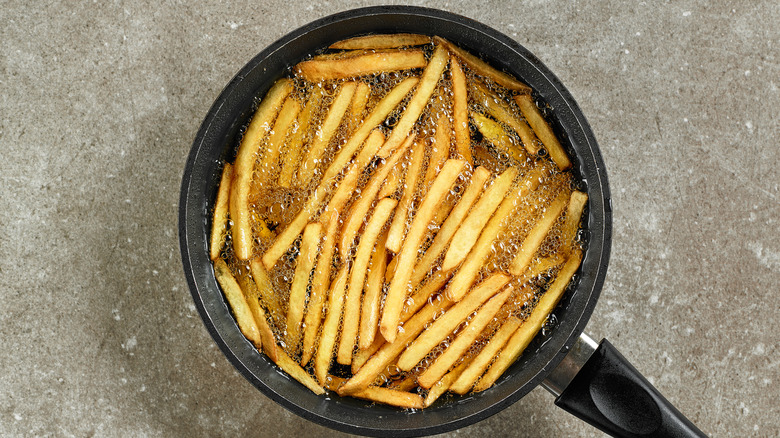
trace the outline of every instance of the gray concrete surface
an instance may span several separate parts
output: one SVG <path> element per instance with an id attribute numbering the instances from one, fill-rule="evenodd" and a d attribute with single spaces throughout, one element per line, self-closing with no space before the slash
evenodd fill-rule
<path id="1" fill-rule="evenodd" d="M 119 2 L 34 2 L 10 0 L 0 10 L 0 436 L 342 436 L 289 413 L 262 395 L 238 374 L 216 348 L 196 313 L 181 269 L 177 236 L 178 191 L 185 159 L 202 118 L 226 82 L 258 51 L 293 29 L 324 15 L 366 4 L 342 0 L 289 4 L 280 0 L 189 3 L 124 0 Z M 602 297 L 586 330 L 596 338 L 607 337 L 696 424 L 713 437 L 780 436 L 779 365 L 780 205 L 780 117 L 780 8 L 774 0 L 761 1 L 597 2 L 433 2 L 425 3 L 485 22 L 529 48 L 561 78 L 581 105 L 599 139 L 613 189 L 614 231 L 612 259 Z M 521 401 L 485 421 L 446 436 L 603 436 L 600 432 L 555 407 L 546 391 L 537 388 Z"/>

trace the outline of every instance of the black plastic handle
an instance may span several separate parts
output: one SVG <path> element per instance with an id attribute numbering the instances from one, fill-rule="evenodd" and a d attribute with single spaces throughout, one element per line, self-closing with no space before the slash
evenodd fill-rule
<path id="1" fill-rule="evenodd" d="M 660 394 L 605 338 L 596 350 L 566 388 L 555 401 L 558 406 L 605 432 L 617 437 L 707 437 L 704 433 L 695 426 Z"/>

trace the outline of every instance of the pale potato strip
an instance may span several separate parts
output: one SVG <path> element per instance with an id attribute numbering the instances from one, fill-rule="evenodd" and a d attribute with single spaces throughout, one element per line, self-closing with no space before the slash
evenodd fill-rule
<path id="1" fill-rule="evenodd" d="M 275 326 L 279 329 L 283 329 L 286 321 L 283 305 L 274 289 L 270 279 L 266 270 L 259 258 L 255 258 L 250 261 L 250 268 L 254 282 L 257 287 L 261 302 L 265 308 Z"/>
<path id="2" fill-rule="evenodd" d="M 494 295 L 512 279 L 508 276 L 500 273 L 494 273 L 448 310 L 445 314 L 436 319 L 434 323 L 409 345 L 403 354 L 399 357 L 397 365 L 402 371 L 409 371 L 469 316 L 473 312 Z"/>
<path id="3" fill-rule="evenodd" d="M 355 37 L 339 41 L 329 46 L 330 49 L 356 50 L 359 49 L 382 49 L 397 48 L 411 46 L 425 45 L 431 43 L 431 37 L 425 35 L 406 33 L 400 33 L 396 34 L 380 34 Z"/>
<path id="4" fill-rule="evenodd" d="M 511 90 L 517 91 L 521 93 L 531 93 L 531 88 L 513 77 L 496 69 L 474 55 L 439 37 L 434 37 L 435 44 L 445 45 L 449 51 L 461 58 L 471 70 L 478 75 L 487 77 L 499 84 Z"/>
<path id="5" fill-rule="evenodd" d="M 469 364 L 469 360 L 464 360 L 457 366 L 451 370 L 430 388 L 424 400 L 425 406 L 428 407 L 432 405 L 435 401 L 449 389 L 452 383 L 456 380 Z"/>
<path id="6" fill-rule="evenodd" d="M 448 59 L 447 51 L 441 46 L 437 46 L 420 79 L 420 81 L 412 97 L 402 115 L 396 124 L 391 134 L 378 154 L 382 157 L 387 157 L 407 138 L 412 128 L 422 113 L 434 91 L 448 63 Z"/>
<path id="7" fill-rule="evenodd" d="M 331 284 L 328 299 L 328 304 L 325 319 L 323 323 L 318 346 L 314 358 L 314 365 L 315 375 L 320 384 L 324 384 L 333 357 L 334 349 L 339 332 L 339 325 L 342 312 L 349 271 L 348 263 L 344 263 Z"/>
<path id="8" fill-rule="evenodd" d="M 285 341 L 292 352 L 297 352 L 300 345 L 300 328 L 306 307 L 307 291 L 309 282 L 317 257 L 319 243 L 321 239 L 322 225 L 318 222 L 312 222 L 304 230 L 293 278 L 291 283 L 287 318 L 286 337 Z"/>
<path id="9" fill-rule="evenodd" d="M 541 328 L 549 315 L 556 306 L 566 289 L 571 279 L 576 272 L 582 260 L 582 250 L 576 249 L 571 255 L 548 290 L 544 293 L 531 313 L 512 336 L 488 370 L 480 379 L 474 387 L 474 392 L 478 392 L 489 388 L 521 354 Z"/>
<path id="10" fill-rule="evenodd" d="M 382 334 L 388 342 L 393 342 L 396 336 L 400 314 L 402 310 L 404 301 L 408 293 L 412 271 L 416 263 L 419 247 L 431 221 L 442 200 L 444 199 L 465 166 L 465 161 L 452 159 L 446 162 L 423 199 L 411 225 L 398 256 L 399 261 L 386 295 L 380 325 Z"/>
<path id="11" fill-rule="evenodd" d="M 256 183 L 259 179 L 262 183 L 267 183 L 272 175 L 279 167 L 279 158 L 284 145 L 284 141 L 301 108 L 300 104 L 293 97 L 288 97 L 281 109 L 271 132 L 264 145 L 258 166 L 259 177 L 256 177 Z"/>
<path id="12" fill-rule="evenodd" d="M 544 118 L 536 105 L 533 101 L 530 95 L 519 95 L 514 97 L 523 115 L 545 147 L 551 158 L 561 170 L 565 170 L 571 167 L 571 162 L 565 151 L 552 130 L 550 126 Z"/>
<path id="13" fill-rule="evenodd" d="M 522 274 L 527 268 L 536 252 L 562 213 L 569 201 L 569 193 L 563 190 L 545 210 L 541 217 L 538 219 L 523 241 L 511 263 L 509 270 L 511 274 L 516 276 Z"/>
<path id="14" fill-rule="evenodd" d="M 336 239 L 339 226 L 337 216 L 327 223 L 325 233 L 321 243 L 321 247 L 311 283 L 311 290 L 304 320 L 304 331 L 302 357 L 301 364 L 305 366 L 313 354 L 317 334 L 321 323 L 323 307 L 330 284 L 331 269 L 336 246 Z"/>
<path id="15" fill-rule="evenodd" d="M 402 390 L 374 386 L 370 386 L 366 388 L 350 394 L 353 397 L 407 409 L 421 409 L 425 407 L 423 401 L 422 396 Z M 329 381 L 328 385 L 328 389 L 333 390 L 338 390 L 339 386 L 346 380 L 335 376 L 328 376 Z"/>
<path id="16" fill-rule="evenodd" d="M 456 231 L 443 260 L 442 270 L 447 271 L 452 270 L 464 260 L 474 245 L 493 214 L 506 196 L 512 185 L 514 180 L 518 173 L 517 168 L 509 167 L 502 174 L 495 178 L 470 211 Z"/>
<path id="17" fill-rule="evenodd" d="M 406 150 L 413 144 L 414 136 L 408 138 L 406 143 L 382 164 L 371 177 L 364 188 L 360 192 L 359 197 L 355 199 L 344 221 L 339 249 L 342 256 L 348 254 L 355 238 L 377 195 L 388 174 L 395 166 L 405 154 Z"/>
<path id="18" fill-rule="evenodd" d="M 522 322 L 519 318 L 512 316 L 504 322 L 499 330 L 492 336 L 488 342 L 478 354 L 467 363 L 467 366 L 450 386 L 449 390 L 454 393 L 463 395 L 469 391 L 476 381 L 484 372 L 494 358 L 504 346 Z"/>
<path id="19" fill-rule="evenodd" d="M 425 67 L 427 63 L 422 50 L 416 49 L 403 49 L 397 50 L 369 51 L 337 57 L 317 58 L 299 63 L 296 68 L 305 79 L 314 82 L 325 80 L 343 79 L 383 72 L 398 71 Z"/>
<path id="20" fill-rule="evenodd" d="M 276 341 L 272 330 L 268 323 L 266 315 L 260 304 L 260 295 L 256 284 L 247 272 L 245 274 L 239 275 L 236 279 L 244 293 L 247 303 L 256 323 L 258 327 L 262 343 L 262 350 L 275 362 L 278 357 Z M 258 349 L 261 347 L 257 345 Z"/>
<path id="21" fill-rule="evenodd" d="M 480 165 L 473 173 L 469 184 L 460 199 L 450 213 L 437 233 L 433 241 L 415 267 L 411 280 L 414 285 L 421 282 L 427 275 L 440 255 L 447 247 L 458 229 L 477 199 L 483 191 L 486 182 L 490 176 L 490 172 Z"/>
<path id="22" fill-rule="evenodd" d="M 384 279 L 387 262 L 387 255 L 385 247 L 387 236 L 386 228 L 380 235 L 376 242 L 367 275 L 366 281 L 365 292 L 361 309 L 358 345 L 359 349 L 365 349 L 370 347 L 374 340 L 378 325 L 379 313 L 381 302 Z"/>
<path id="23" fill-rule="evenodd" d="M 375 244 L 395 206 L 397 201 L 390 198 L 384 198 L 378 202 L 372 215 L 361 234 L 356 254 L 353 261 L 345 303 L 341 337 L 337 354 L 337 362 L 344 365 L 350 365 L 359 330 L 361 298 L 364 287 L 366 274 Z"/>
<path id="24" fill-rule="evenodd" d="M 418 378 L 418 384 L 424 388 L 429 388 L 444 376 L 447 372 L 456 362 L 460 358 L 465 354 L 473 343 L 491 321 L 505 302 L 513 290 L 511 285 L 503 291 L 497 294 L 482 306 L 464 329 L 458 333 L 447 349 L 440 355 L 435 360 Z"/>
<path id="25" fill-rule="evenodd" d="M 275 362 L 282 370 L 316 394 L 321 395 L 325 393 L 324 388 L 318 384 L 316 380 L 296 362 L 291 358 L 287 354 L 283 349 L 279 348 L 277 360 Z"/>
<path id="26" fill-rule="evenodd" d="M 488 113 L 500 122 L 508 126 L 518 134 L 526 150 L 532 155 L 536 155 L 540 149 L 537 138 L 532 129 L 522 120 L 514 115 L 508 103 L 495 93 L 479 82 L 475 82 L 474 85 L 473 93 L 477 102 L 487 109 Z"/>
<path id="27" fill-rule="evenodd" d="M 468 163 L 473 164 L 473 160 L 471 150 L 471 142 L 469 126 L 468 101 L 466 78 L 459 61 L 453 56 L 450 60 L 450 68 L 452 84 L 453 116 L 453 126 L 455 137 L 456 152 Z"/>
<path id="28" fill-rule="evenodd" d="M 313 119 L 320 109 L 324 95 L 324 88 L 319 84 L 314 86 L 296 121 L 295 130 L 285 148 L 284 156 L 282 162 L 278 183 L 281 187 L 288 188 L 300 186 L 294 176 L 297 175 L 301 157 L 305 152 L 306 145 L 308 141 L 308 135 Z"/>
<path id="29" fill-rule="evenodd" d="M 388 238 L 386 245 L 387 249 L 394 253 L 398 253 L 400 249 L 406 230 L 406 226 L 408 218 L 408 213 L 416 192 L 424 161 L 425 149 L 422 144 L 416 143 L 411 153 L 410 164 L 405 176 L 402 195 L 396 209 L 394 217 L 390 227 Z"/>
<path id="30" fill-rule="evenodd" d="M 513 159 L 519 162 L 524 162 L 526 158 L 525 152 L 516 144 L 512 138 L 499 123 L 477 112 L 472 112 L 471 115 L 479 131 L 493 146 L 509 155 Z"/>
<path id="31" fill-rule="evenodd" d="M 301 187 L 307 187 L 314 175 L 317 168 L 321 161 L 323 156 L 347 111 L 357 86 L 357 82 L 347 82 L 341 86 L 337 94 L 329 108 L 321 126 L 317 130 L 314 135 L 312 143 L 304 160 L 299 168 L 298 175 L 298 180 Z"/>
<path id="32" fill-rule="evenodd" d="M 588 198 L 586 193 L 574 190 L 571 195 L 561 232 L 561 242 L 564 247 L 564 251 L 568 254 L 575 245 L 575 238 L 581 219 L 584 208 Z"/>
<path id="33" fill-rule="evenodd" d="M 261 348 L 262 344 L 261 334 L 242 290 L 235 278 L 226 264 L 220 257 L 213 262 L 214 268 L 215 276 L 236 319 L 238 327 L 247 339 L 249 339 L 256 347 Z"/>
<path id="34" fill-rule="evenodd" d="M 257 155 L 264 139 L 271 127 L 272 122 L 284 101 L 293 89 L 292 82 L 288 79 L 280 79 L 271 88 L 261 102 L 241 140 L 234 165 L 234 176 L 230 194 L 230 215 L 232 222 L 231 231 L 234 250 L 236 257 L 241 260 L 246 260 L 252 257 L 252 241 L 251 216 L 248 203 L 251 180 Z"/>
<path id="35" fill-rule="evenodd" d="M 213 261 L 220 257 L 220 254 L 224 245 L 227 232 L 228 215 L 230 186 L 232 181 L 233 169 L 231 164 L 225 163 L 216 198 L 212 219 L 212 224 L 209 248 L 210 252 L 210 259 Z"/>
<path id="36" fill-rule="evenodd" d="M 423 191 L 427 191 L 428 187 L 433 181 L 443 165 L 449 157 L 450 153 L 451 139 L 451 127 L 447 114 L 439 113 L 436 129 L 430 149 L 428 164 L 422 186 Z"/>

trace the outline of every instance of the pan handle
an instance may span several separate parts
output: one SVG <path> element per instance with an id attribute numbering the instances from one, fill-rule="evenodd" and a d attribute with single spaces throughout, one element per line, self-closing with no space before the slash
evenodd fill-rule
<path id="1" fill-rule="evenodd" d="M 662 396 L 605 338 L 597 345 L 588 335 L 582 334 L 565 359 L 544 381 L 543 386 L 557 396 L 555 404 L 583 420 L 615 437 L 707 437 Z"/>

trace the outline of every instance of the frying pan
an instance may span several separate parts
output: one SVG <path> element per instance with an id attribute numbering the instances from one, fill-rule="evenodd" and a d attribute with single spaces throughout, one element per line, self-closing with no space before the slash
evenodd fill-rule
<path id="1" fill-rule="evenodd" d="M 345 432 L 365 435 L 402 437 L 441 433 L 473 424 L 509 406 L 540 384 L 557 396 L 556 404 L 615 436 L 705 436 L 662 397 L 605 339 L 598 345 L 582 332 L 595 306 L 605 278 L 611 245 L 612 213 L 606 170 L 594 136 L 577 103 L 559 80 L 535 56 L 507 36 L 473 20 L 443 11 L 418 7 L 384 6 L 356 9 L 325 17 L 290 33 L 259 53 L 232 79 L 211 107 L 197 134 L 184 170 L 179 209 L 180 252 L 190 291 L 205 326 L 228 360 L 260 391 L 289 410 L 309 420 Z M 443 397 L 423 411 L 407 411 L 329 393 L 319 397 L 280 371 L 270 360 L 256 350 L 241 334 L 216 282 L 207 247 L 211 213 L 223 162 L 233 160 L 242 128 L 248 123 L 257 100 L 289 67 L 338 40 L 362 34 L 408 32 L 442 36 L 524 81 L 534 89 L 535 97 L 549 106 L 551 125 L 575 162 L 574 173 L 589 197 L 585 223 L 586 252 L 579 271 L 554 313 L 555 326 L 538 335 L 519 359 L 491 389 L 475 394 Z"/>

